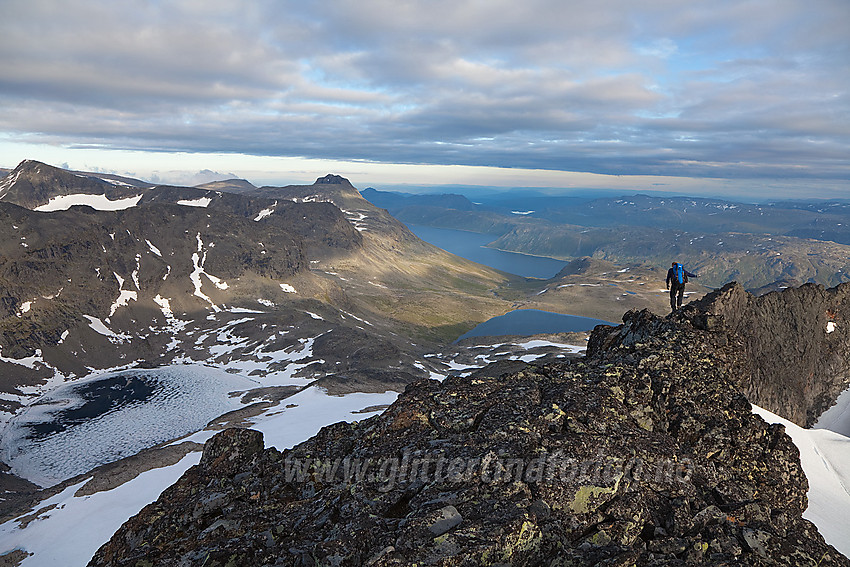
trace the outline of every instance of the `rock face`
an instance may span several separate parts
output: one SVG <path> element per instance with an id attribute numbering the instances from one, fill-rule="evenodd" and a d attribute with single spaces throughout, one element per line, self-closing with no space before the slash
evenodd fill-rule
<path id="1" fill-rule="evenodd" d="M 741 387 L 752 402 L 805 427 L 810 427 L 822 412 L 834 403 L 839 393 L 850 385 L 850 283 L 828 289 L 814 283 L 756 297 L 748 293 L 738 284 L 731 283 L 682 310 L 681 316 L 699 327 L 711 329 L 720 340 L 717 347 L 724 350 L 730 358 L 736 358 L 739 366 L 736 374 L 742 378 Z"/>
<path id="2" fill-rule="evenodd" d="M 291 450 L 263 449 L 259 432 L 228 430 L 209 441 L 201 462 L 121 528 L 93 557 L 91 566 L 170 565 L 742 565 L 850 565 L 849 561 L 826 544 L 812 524 L 800 517 L 806 504 L 807 482 L 800 467 L 798 451 L 781 426 L 764 424 L 738 388 L 737 359 L 717 347 L 719 332 L 697 329 L 686 320 L 662 319 L 644 311 L 626 313 L 622 327 L 598 326 L 591 337 L 588 357 L 502 375 L 484 370 L 470 376 L 415 382 L 381 415 L 358 423 L 333 425 Z"/>

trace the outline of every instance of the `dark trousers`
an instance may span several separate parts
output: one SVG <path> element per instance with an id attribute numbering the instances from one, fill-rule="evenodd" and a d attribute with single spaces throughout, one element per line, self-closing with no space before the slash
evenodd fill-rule
<path id="1" fill-rule="evenodd" d="M 685 284 L 674 281 L 671 283 L 670 292 L 670 300 L 671 310 L 675 310 L 682 306 Z"/>

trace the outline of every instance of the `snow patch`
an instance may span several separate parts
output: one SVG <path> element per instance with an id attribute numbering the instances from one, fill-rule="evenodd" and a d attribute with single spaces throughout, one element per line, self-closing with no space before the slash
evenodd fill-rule
<path id="1" fill-rule="evenodd" d="M 75 194 L 73 195 L 64 195 L 51 198 L 48 203 L 37 207 L 33 210 L 43 212 L 49 212 L 66 210 L 75 205 L 87 205 L 97 210 L 110 211 L 124 210 L 138 205 L 143 195 L 136 196 L 122 199 L 110 200 L 104 195 L 82 194 Z"/>
<path id="2" fill-rule="evenodd" d="M 359 321 L 368 325 L 373 326 L 375 326 L 373 324 L 368 321 L 358 317 L 348 312 L 344 311 L 342 311 L 342 313 Z"/>
<path id="3" fill-rule="evenodd" d="M 148 240 L 146 239 L 145 241 L 149 248 L 153 253 L 161 258 L 163 257 L 161 251 Z"/>
<path id="4" fill-rule="evenodd" d="M 176 204 L 187 206 L 199 207 L 204 208 L 208 207 L 212 200 L 211 198 L 207 197 L 203 197 L 192 200 L 178 200 Z"/>
<path id="5" fill-rule="evenodd" d="M 276 206 L 278 204 L 276 200 L 272 207 L 260 211 L 258 215 L 252 220 L 259 221 L 273 214 Z"/>
<path id="6" fill-rule="evenodd" d="M 119 284 L 119 296 L 112 305 L 110 309 L 110 313 L 109 317 L 113 316 L 119 307 L 127 306 L 131 300 L 136 302 L 138 299 L 138 295 L 136 291 L 123 290 L 123 285 L 125 281 L 121 276 L 114 272 L 113 273 Z"/>
<path id="7" fill-rule="evenodd" d="M 354 227 L 357 231 L 363 232 L 368 230 L 367 226 L 362 222 L 368 218 L 363 210 L 348 211 L 348 210 L 341 209 L 344 214 L 346 218 Z"/>
<path id="8" fill-rule="evenodd" d="M 323 427 L 336 421 L 357 421 L 376 414 L 383 410 L 376 410 L 365 414 L 360 412 L 367 407 L 388 405 L 394 402 L 398 396 L 398 392 L 388 391 L 381 393 L 354 393 L 341 396 L 331 396 L 319 387 L 309 387 L 286 399 L 286 404 L 296 407 L 273 408 L 262 415 L 252 419 L 252 428 L 263 432 L 266 447 L 275 447 L 281 451 L 315 435 Z"/>
<path id="9" fill-rule="evenodd" d="M 78 497 L 74 495 L 90 478 L 68 487 L 60 493 L 35 505 L 26 515 L 38 510 L 45 510 L 23 528 L 20 517 L 0 525 L 0 554 L 20 548 L 31 555 L 22 561 L 21 567 L 39 567 L 57 565 L 72 567 L 84 567 L 100 546 L 107 542 L 123 523 L 149 503 L 154 501 L 164 489 L 177 481 L 184 472 L 200 461 L 200 452 L 194 452 L 187 455 L 175 465 L 151 470 L 112 490 L 97 493 L 89 496 Z"/>
<path id="10" fill-rule="evenodd" d="M 850 387 L 841 393 L 834 404 L 819 416 L 812 429 L 826 429 L 850 438 Z"/>
<path id="11" fill-rule="evenodd" d="M 18 359 L 14 358 L 10 358 L 2 356 L 2 347 L 0 347 L 0 361 L 12 364 L 23 366 L 32 369 L 37 369 L 41 367 L 50 367 L 43 359 L 41 349 L 35 349 L 34 354 L 28 357 Z M 23 391 L 21 387 L 17 389 Z"/>
<path id="12" fill-rule="evenodd" d="M 279 283 L 280 287 L 284 292 L 289 293 L 297 293 L 295 288 L 291 285 L 286 283 Z"/>
<path id="13" fill-rule="evenodd" d="M 108 340 L 114 344 L 124 343 L 132 338 L 128 335 L 115 333 L 106 326 L 102 320 L 88 315 L 84 315 L 82 316 L 89 320 L 89 327 L 96 332 L 108 338 Z"/>
<path id="14" fill-rule="evenodd" d="M 132 272 L 131 276 L 133 280 L 135 286 L 137 290 L 140 290 L 139 278 L 141 255 L 137 253 L 135 257 L 136 261 L 136 269 Z"/>
<path id="15" fill-rule="evenodd" d="M 545 347 L 552 347 L 564 350 L 571 353 L 577 353 L 586 351 L 586 346 L 570 345 L 571 344 L 560 343 L 544 340 L 535 339 L 522 343 L 514 343 L 515 345 L 527 350 L 532 348 Z"/>
<path id="16" fill-rule="evenodd" d="M 228 288 L 228 284 L 217 277 L 205 272 L 204 267 L 207 252 L 204 247 L 200 232 L 196 236 L 198 245 L 197 251 L 192 253 L 193 270 L 189 277 L 195 288 L 194 295 L 209 303 L 215 313 L 222 310 L 202 291 L 202 275 L 206 276 L 217 288 L 223 290 Z M 215 245 L 211 242 L 210 247 Z"/>
<path id="17" fill-rule="evenodd" d="M 136 187 L 129 183 L 120 180 L 100 177 L 95 178 L 115 186 L 132 187 Z"/>
<path id="18" fill-rule="evenodd" d="M 8 175 L 0 184 L 0 199 L 2 199 L 8 192 L 11 187 L 18 179 L 23 171 L 23 168 L 13 174 Z"/>

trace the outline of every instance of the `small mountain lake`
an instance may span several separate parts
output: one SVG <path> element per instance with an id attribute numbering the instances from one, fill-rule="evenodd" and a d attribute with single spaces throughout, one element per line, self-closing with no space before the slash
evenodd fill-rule
<path id="1" fill-rule="evenodd" d="M 534 309 L 519 309 L 491 319 L 480 324 L 457 339 L 458 341 L 470 337 L 509 335 L 518 335 L 523 336 L 544 333 L 573 332 L 591 331 L 596 325 L 614 325 L 615 323 L 587 317 L 568 315 Z"/>

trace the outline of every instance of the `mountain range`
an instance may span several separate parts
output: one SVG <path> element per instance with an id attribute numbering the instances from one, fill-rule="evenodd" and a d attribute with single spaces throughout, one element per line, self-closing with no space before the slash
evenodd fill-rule
<path id="1" fill-rule="evenodd" d="M 639 227 L 652 202 L 609 204 L 566 199 L 543 216 L 508 199 L 479 205 L 457 195 L 426 199 L 356 189 L 345 179 L 331 173 L 306 186 L 258 187 L 238 178 L 192 187 L 158 185 L 115 175 L 69 171 L 26 160 L 0 179 L 0 477 L 1 497 L 0 560 L 16 565 L 85 564 L 127 519 L 139 512 L 93 560 L 91 564 L 317 564 L 460 564 L 462 558 L 486 564 L 537 564 L 546 556 L 586 564 L 618 560 L 764 563 L 766 557 L 819 557 L 823 564 L 846 564 L 805 519 L 806 483 L 794 447 L 779 427 L 768 427 L 750 412 L 747 401 L 805 427 L 815 426 L 848 385 L 846 285 L 828 289 L 816 283 L 767 294 L 797 283 L 798 268 L 745 268 L 750 252 L 718 254 L 691 285 L 691 305 L 671 316 L 662 282 L 670 258 L 651 240 L 658 234 L 697 238 L 677 228 Z M 448 459 L 476 457 L 478 450 L 525 461 L 558 447 L 589 462 L 596 448 L 615 458 L 630 445 L 647 464 L 695 462 L 702 477 L 670 486 L 600 481 L 544 487 L 526 482 L 497 488 L 470 484 L 342 485 L 313 476 L 294 481 L 275 476 L 287 456 L 316 462 L 438 453 Z M 526 278 L 484 267 L 424 243 L 395 215 L 467 228 L 499 227 L 542 249 L 566 239 L 643 238 L 644 257 L 613 240 L 585 254 L 563 254 L 564 268 L 550 279 Z M 523 307 L 625 322 L 573 335 L 455 339 L 483 320 Z M 765 259 L 779 246 L 802 247 L 799 237 L 735 232 L 734 245 L 763 243 Z M 845 245 L 813 241 L 808 270 L 825 275 Z M 716 212 L 730 228 L 746 218 L 706 200 L 686 220 L 694 225 Z M 740 285 L 711 286 L 733 266 L 763 288 L 751 294 Z M 598 208 L 598 227 L 565 225 L 560 221 Z M 787 203 L 773 213 L 819 216 L 824 212 Z M 817 520 L 834 545 L 844 545 L 828 521 Z M 142 511 L 184 473 L 183 480 Z M 658 219 L 685 203 L 676 201 Z"/>
<path id="2" fill-rule="evenodd" d="M 569 260 L 585 256 L 621 263 L 635 263 L 666 270 L 673 258 L 684 263 L 702 278 L 701 282 L 710 287 L 718 287 L 729 281 L 737 281 L 749 289 L 756 289 L 783 280 L 795 285 L 810 282 L 833 286 L 850 280 L 850 204 L 842 201 L 784 202 L 752 204 L 715 199 L 637 195 L 597 198 L 560 197 L 509 192 L 477 197 L 475 203 L 460 195 L 413 195 L 365 189 L 362 195 L 378 206 L 385 207 L 397 218 L 411 224 L 468 230 L 493 235 L 492 248 Z"/>

